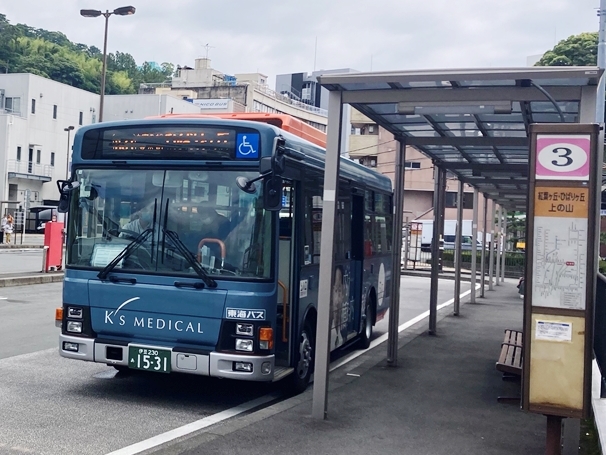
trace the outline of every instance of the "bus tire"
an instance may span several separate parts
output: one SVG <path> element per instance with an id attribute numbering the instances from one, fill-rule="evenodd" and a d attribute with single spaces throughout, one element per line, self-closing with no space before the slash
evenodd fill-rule
<path id="1" fill-rule="evenodd" d="M 374 303 L 372 299 L 366 303 L 365 310 L 363 317 L 363 329 L 360 335 L 359 340 L 359 345 L 360 349 L 367 349 L 370 345 L 371 340 L 373 331 L 373 327 L 375 316 Z"/>
<path id="2" fill-rule="evenodd" d="M 294 371 L 291 376 L 287 379 L 288 383 L 287 392 L 294 395 L 302 393 L 308 387 L 313 370 L 314 365 L 315 345 L 315 336 L 314 327 L 309 318 L 304 323 L 299 335 L 299 340 L 295 357 Z"/>

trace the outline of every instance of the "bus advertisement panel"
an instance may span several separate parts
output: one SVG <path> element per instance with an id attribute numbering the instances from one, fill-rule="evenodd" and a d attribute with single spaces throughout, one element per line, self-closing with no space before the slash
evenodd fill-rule
<path id="1" fill-rule="evenodd" d="M 313 367 L 318 291 L 324 150 L 283 130 L 263 123 L 216 119 L 159 119 L 98 124 L 82 128 L 76 133 L 70 181 L 60 181 L 61 209 L 69 212 L 67 232 L 67 255 L 62 307 L 56 313 L 61 328 L 60 356 L 103 363 L 123 371 L 134 369 L 164 373 L 177 372 L 254 381 L 284 380 L 297 393 L 307 387 Z M 356 342 L 367 348 L 375 322 L 384 317 L 388 307 L 392 238 L 392 201 L 390 179 L 343 158 L 335 240 L 335 285 L 332 297 L 332 349 Z"/>

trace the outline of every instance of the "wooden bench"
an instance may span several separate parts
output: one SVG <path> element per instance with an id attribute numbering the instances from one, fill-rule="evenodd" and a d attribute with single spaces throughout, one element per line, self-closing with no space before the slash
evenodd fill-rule
<path id="1" fill-rule="evenodd" d="M 503 372 L 503 380 L 517 380 L 521 378 L 523 357 L 523 333 L 520 331 L 506 329 L 503 344 L 502 342 L 499 358 L 496 364 L 496 370 Z M 498 402 L 519 402 L 520 397 L 497 397 Z"/>
<path id="2" fill-rule="evenodd" d="M 504 340 L 501 346 L 500 356 L 496 364 L 496 368 L 497 370 L 509 375 L 521 376 L 522 370 L 522 359 L 523 333 L 519 331 L 508 329 L 506 329 Z"/>

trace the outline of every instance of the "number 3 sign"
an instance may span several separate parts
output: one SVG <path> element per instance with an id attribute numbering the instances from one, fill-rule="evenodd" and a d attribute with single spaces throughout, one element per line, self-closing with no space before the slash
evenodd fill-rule
<path id="1" fill-rule="evenodd" d="M 589 180 L 590 159 L 590 135 L 544 135 L 538 134 L 537 139 L 536 150 L 537 155 L 536 164 L 536 179 L 563 180 Z"/>

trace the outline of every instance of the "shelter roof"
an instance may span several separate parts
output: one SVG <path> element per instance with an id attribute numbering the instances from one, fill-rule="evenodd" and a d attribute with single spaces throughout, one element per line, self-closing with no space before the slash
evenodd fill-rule
<path id="1" fill-rule="evenodd" d="M 596 67 L 528 67 L 524 68 L 451 69 L 361 73 L 326 74 L 318 78 L 321 85 L 331 91 L 341 91 L 342 103 L 349 104 L 408 144 L 415 147 L 433 160 L 436 165 L 444 168 L 510 210 L 525 210 L 526 206 L 529 163 L 529 126 L 533 123 L 594 123 L 596 116 L 596 96 L 598 83 L 603 71 Z"/>

